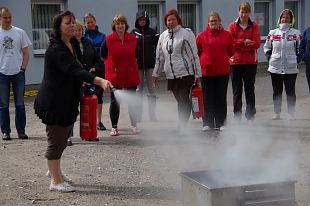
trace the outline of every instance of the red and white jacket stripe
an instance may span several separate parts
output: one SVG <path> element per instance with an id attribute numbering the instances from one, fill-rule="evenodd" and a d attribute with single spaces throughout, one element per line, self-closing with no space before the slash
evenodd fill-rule
<path id="1" fill-rule="evenodd" d="M 268 71 L 272 73 L 283 74 L 291 74 L 298 73 L 297 62 L 297 54 L 299 49 L 299 45 L 302 38 L 300 31 L 293 28 L 289 28 L 285 30 L 282 30 L 278 28 L 277 29 L 271 30 L 268 35 L 266 41 L 264 45 L 264 52 L 266 53 L 270 50 L 272 51 L 270 57 Z"/>

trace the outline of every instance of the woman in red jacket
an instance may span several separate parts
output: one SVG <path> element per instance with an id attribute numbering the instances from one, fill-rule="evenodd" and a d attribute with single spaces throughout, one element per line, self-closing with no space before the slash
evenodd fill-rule
<path id="1" fill-rule="evenodd" d="M 137 116 L 135 112 L 135 104 L 133 101 L 137 86 L 140 82 L 137 63 L 135 54 L 136 46 L 136 37 L 133 35 L 127 32 L 128 28 L 129 28 L 126 17 L 121 15 L 116 15 L 112 22 L 112 27 L 113 33 L 107 36 L 104 44 L 101 50 L 101 57 L 105 59 L 105 65 L 106 71 L 105 78 L 114 83 L 113 85 L 116 90 L 120 90 L 122 89 L 126 90 L 131 94 L 128 103 L 128 109 L 133 133 L 138 133 L 141 131 L 136 127 L 137 121 Z M 110 112 L 110 118 L 112 123 L 111 136 L 118 136 L 118 130 L 117 128 L 120 110 L 119 100 L 115 98 L 115 92 L 111 92 L 111 100 L 109 114 Z"/>
<path id="2" fill-rule="evenodd" d="M 259 26 L 255 22 L 251 21 L 250 17 L 251 11 L 251 5 L 247 2 L 242 2 L 239 6 L 239 16 L 237 20 L 229 25 L 228 30 L 232 35 L 234 40 L 235 50 L 234 56 L 230 60 L 231 70 L 231 74 L 233 93 L 234 114 L 236 118 L 241 119 L 242 111 L 242 100 L 243 84 L 244 86 L 246 103 L 246 107 L 245 116 L 250 124 L 254 119 L 256 111 L 255 104 L 255 94 L 254 90 L 255 78 L 257 70 L 257 50 L 260 46 L 260 37 Z"/>
<path id="3" fill-rule="evenodd" d="M 208 23 L 205 31 L 198 34 L 196 38 L 202 73 L 202 77 L 201 80 L 204 97 L 204 104 L 205 114 L 203 118 L 203 131 L 207 131 L 216 128 L 221 130 L 224 129 L 227 113 L 227 98 L 226 100 L 230 69 L 229 66 L 229 58 L 234 54 L 233 41 L 231 34 L 222 28 L 220 15 L 216 12 L 210 12 L 208 15 Z"/>

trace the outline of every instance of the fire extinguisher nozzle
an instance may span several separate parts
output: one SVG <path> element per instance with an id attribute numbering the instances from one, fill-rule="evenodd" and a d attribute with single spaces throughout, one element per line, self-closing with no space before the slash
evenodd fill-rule
<path id="1" fill-rule="evenodd" d="M 115 87 L 111 87 L 111 92 L 115 92 L 117 89 Z"/>

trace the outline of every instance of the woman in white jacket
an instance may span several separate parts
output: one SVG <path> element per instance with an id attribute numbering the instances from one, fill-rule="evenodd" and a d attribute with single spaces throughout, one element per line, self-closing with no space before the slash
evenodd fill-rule
<path id="1" fill-rule="evenodd" d="M 168 90 L 172 91 L 176 100 L 177 100 L 178 105 L 179 125 L 180 129 L 187 124 L 191 111 L 191 103 L 189 97 L 190 90 L 195 81 L 198 81 L 201 76 L 201 72 L 197 50 L 195 36 L 191 30 L 181 26 L 182 22 L 178 13 L 174 8 L 167 11 L 164 19 L 167 29 L 160 35 L 156 51 L 156 63 L 153 72 L 153 82 L 157 84 L 160 73 L 164 70 L 168 81 Z"/>
<path id="2" fill-rule="evenodd" d="M 298 72 L 297 65 L 298 61 L 297 57 L 301 35 L 300 31 L 293 28 L 294 22 L 294 16 L 292 10 L 286 9 L 282 11 L 278 20 L 278 28 L 270 31 L 265 43 L 264 47 L 264 51 L 269 60 L 269 65 L 268 70 L 270 73 L 272 82 L 273 90 L 274 115 L 272 118 L 274 121 L 280 119 L 281 108 L 282 102 L 282 98 L 283 84 L 284 84 L 287 97 L 287 105 L 288 109 L 289 119 L 293 119 L 294 117 L 296 101 L 295 85 Z"/>

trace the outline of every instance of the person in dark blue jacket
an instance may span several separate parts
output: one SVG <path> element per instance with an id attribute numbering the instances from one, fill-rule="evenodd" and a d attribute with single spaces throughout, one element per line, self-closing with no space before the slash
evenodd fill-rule
<path id="1" fill-rule="evenodd" d="M 104 78 L 105 76 L 104 62 L 100 59 L 100 50 L 105 40 L 106 35 L 104 33 L 100 32 L 98 27 L 96 24 L 96 19 L 94 15 L 90 13 L 85 13 L 84 18 L 85 30 L 84 37 L 90 41 L 93 46 L 94 48 L 95 46 L 97 56 L 99 60 L 99 66 L 95 74 L 101 77 Z M 98 87 L 96 88 L 98 99 L 97 122 L 97 129 L 100 130 L 106 130 L 106 128 L 101 121 L 102 112 L 103 96 L 103 90 Z"/>
<path id="2" fill-rule="evenodd" d="M 130 32 L 135 35 L 137 40 L 136 56 L 138 64 L 140 79 L 140 83 L 137 88 L 137 92 L 140 96 L 141 100 L 140 105 L 136 105 L 140 112 L 138 112 L 140 122 L 142 118 L 142 97 L 144 85 L 144 79 L 145 77 L 148 90 L 148 101 L 149 117 L 152 122 L 157 120 L 155 112 L 156 108 L 156 101 L 155 88 L 152 82 L 152 75 L 155 64 L 156 50 L 157 43 L 158 41 L 159 35 L 154 29 L 150 28 L 150 22 L 149 17 L 146 11 L 141 11 L 136 14 L 135 28 Z"/>
<path id="3" fill-rule="evenodd" d="M 303 36 L 303 37 L 300 44 L 299 51 L 299 57 L 305 62 L 306 66 L 306 73 L 309 90 L 310 93 L 310 27 L 309 27 L 304 31 Z"/>

